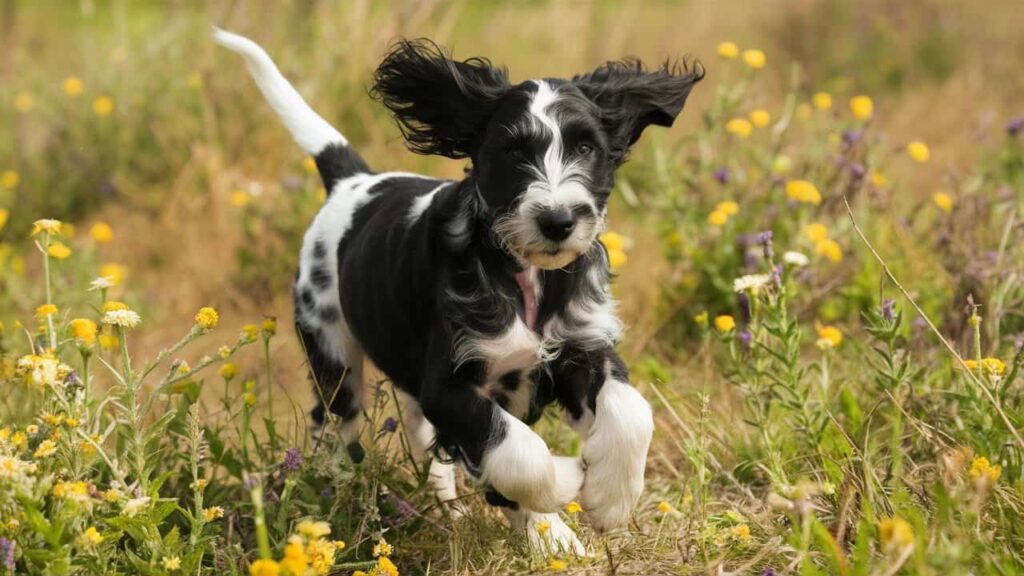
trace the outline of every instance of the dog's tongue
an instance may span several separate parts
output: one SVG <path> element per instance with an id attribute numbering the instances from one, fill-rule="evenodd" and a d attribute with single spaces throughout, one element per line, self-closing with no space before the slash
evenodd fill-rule
<path id="1" fill-rule="evenodd" d="M 514 275 L 523 295 L 524 311 L 524 319 L 529 329 L 534 332 L 537 318 L 538 308 L 536 295 L 529 268 Z"/>

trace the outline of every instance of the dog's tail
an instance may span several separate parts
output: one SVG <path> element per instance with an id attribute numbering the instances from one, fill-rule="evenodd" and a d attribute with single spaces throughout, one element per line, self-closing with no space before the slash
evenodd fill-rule
<path id="1" fill-rule="evenodd" d="M 294 139 L 302 149 L 313 156 L 328 193 L 336 182 L 354 174 L 370 172 L 365 162 L 349 145 L 345 137 L 314 111 L 281 73 L 267 53 L 257 44 L 248 38 L 214 27 L 213 36 L 216 42 L 244 57 L 249 71 L 265 98 L 291 133 Z"/>

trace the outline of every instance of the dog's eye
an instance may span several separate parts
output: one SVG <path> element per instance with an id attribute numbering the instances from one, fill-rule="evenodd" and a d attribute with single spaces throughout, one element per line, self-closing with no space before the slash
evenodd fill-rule
<path id="1" fill-rule="evenodd" d="M 579 145 L 578 144 L 576 151 L 578 156 L 584 157 L 589 156 L 593 151 L 593 147 L 588 144 L 584 143 Z"/>

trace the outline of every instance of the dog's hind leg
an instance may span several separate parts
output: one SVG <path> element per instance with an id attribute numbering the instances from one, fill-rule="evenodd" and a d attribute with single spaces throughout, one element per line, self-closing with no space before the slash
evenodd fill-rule
<path id="1" fill-rule="evenodd" d="M 525 509 L 515 502 L 509 501 L 492 489 L 485 491 L 485 498 L 488 504 L 499 507 L 508 520 L 513 529 L 524 531 L 531 548 L 544 555 L 567 553 L 583 556 L 587 555 L 587 549 L 570 526 L 566 524 L 557 513 L 540 513 Z"/>
<path id="2" fill-rule="evenodd" d="M 453 503 L 457 498 L 455 466 L 451 461 L 445 461 L 431 454 L 431 448 L 434 444 L 436 432 L 434 426 L 426 419 L 417 400 L 404 392 L 400 392 L 403 408 L 402 417 L 406 429 L 410 452 L 417 466 L 421 468 L 428 458 L 430 459 L 428 471 L 428 482 L 439 501 L 450 504 L 450 510 L 453 516 L 461 516 L 463 512 L 461 508 Z"/>

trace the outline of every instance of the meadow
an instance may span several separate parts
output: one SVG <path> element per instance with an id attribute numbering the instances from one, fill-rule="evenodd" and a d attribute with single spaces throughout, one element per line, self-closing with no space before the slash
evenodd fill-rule
<path id="1" fill-rule="evenodd" d="M 1024 110 L 1020 106 L 1024 14 L 1011 3 L 846 1 L 760 2 L 282 2 L 83 2 L 0 3 L 0 514 L 0 574 L 568 574 L 838 574 L 847 575 L 1024 574 L 1024 243 Z M 644 495 L 627 530 L 601 535 L 590 530 L 578 505 L 563 512 L 593 554 L 583 558 L 530 547 L 467 481 L 460 486 L 467 515 L 454 519 L 434 499 L 411 457 L 393 390 L 380 374 L 369 380 L 365 462 L 353 465 L 333 434 L 314 441 L 307 432 L 313 395 L 293 326 L 290 289 L 301 236 L 325 195 L 315 171 L 268 109 L 238 59 L 208 39 L 213 23 L 260 41 L 314 107 L 343 131 L 373 167 L 458 177 L 464 164 L 406 152 L 398 129 L 366 92 L 375 64 L 396 37 L 429 36 L 461 58 L 482 55 L 509 67 L 513 79 L 570 75 L 632 53 L 650 63 L 687 54 L 708 70 L 672 130 L 649 130 L 619 174 L 604 241 L 617 276 L 614 289 L 627 330 L 620 349 L 657 420 Z M 579 453 L 578 441 L 553 408 L 537 426 L 556 453 Z"/>

